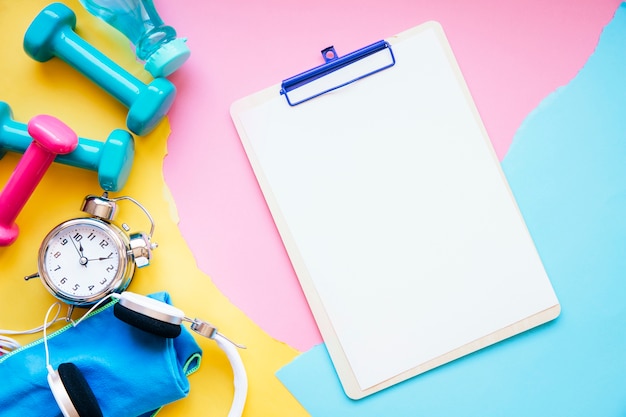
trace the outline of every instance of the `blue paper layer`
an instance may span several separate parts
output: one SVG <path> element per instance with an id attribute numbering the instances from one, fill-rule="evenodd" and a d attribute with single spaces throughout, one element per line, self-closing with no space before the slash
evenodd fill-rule
<path id="1" fill-rule="evenodd" d="M 313 417 L 490 416 L 524 417 L 531 416 L 626 416 L 626 4 L 622 4 L 603 32 L 596 50 L 574 80 L 548 97 L 528 117 L 518 131 L 502 165 L 562 306 L 561 316 L 556 320 L 358 401 L 351 400 L 344 395 L 324 345 L 316 346 L 279 371 L 278 377 Z"/>

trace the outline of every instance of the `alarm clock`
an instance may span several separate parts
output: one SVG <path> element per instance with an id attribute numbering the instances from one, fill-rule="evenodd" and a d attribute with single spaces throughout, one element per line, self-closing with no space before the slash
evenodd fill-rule
<path id="1" fill-rule="evenodd" d="M 55 297 L 71 307 L 68 318 L 74 306 L 84 307 L 92 305 L 111 294 L 124 291 L 130 283 L 137 268 L 149 266 L 153 250 L 158 246 L 151 241 L 155 225 L 150 213 L 138 202 L 127 195 L 111 199 L 106 192 L 101 196 L 88 195 L 84 200 L 81 208 L 89 217 L 76 218 L 63 222 L 52 229 L 44 238 L 39 249 L 38 258 L 38 272 L 24 279 L 39 277 L 47 290 Z M 130 234 L 130 228 L 125 224 L 117 225 L 113 223 L 117 210 L 117 203 L 123 200 L 128 200 L 140 208 L 149 219 L 151 226 L 149 234 L 141 232 Z"/>

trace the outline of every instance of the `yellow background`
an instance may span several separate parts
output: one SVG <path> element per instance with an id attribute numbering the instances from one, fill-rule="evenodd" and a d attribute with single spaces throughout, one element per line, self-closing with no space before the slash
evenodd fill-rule
<path id="1" fill-rule="evenodd" d="M 154 132 L 142 137 L 135 137 L 136 153 L 131 175 L 124 189 L 112 196 L 128 195 L 138 200 L 149 210 L 156 223 L 154 241 L 159 243 L 150 266 L 137 271 L 129 289 L 142 294 L 165 290 L 171 294 L 174 304 L 189 316 L 202 318 L 213 323 L 226 336 L 249 347 L 241 353 L 248 373 L 249 391 L 244 416 L 298 416 L 307 414 L 273 374 L 300 353 L 271 338 L 230 303 L 213 284 L 210 278 L 197 268 L 193 256 L 178 230 L 176 206 L 164 181 L 162 170 L 170 128 L 166 118 Z M 14 120 L 24 123 L 37 114 L 47 114 L 57 117 L 82 137 L 104 141 L 113 129 L 125 127 L 127 109 L 104 90 L 56 57 L 43 64 L 28 58 L 22 47 L 24 33 L 32 20 L 49 2 L 36 0 L 0 2 L 0 14 L 3 27 L 2 56 L 0 63 L 0 100 L 6 101 L 12 109 Z M 35 327 L 41 323 L 47 309 L 55 300 L 36 279 L 26 282 L 23 277 L 36 271 L 38 248 L 43 237 L 56 225 L 71 218 L 84 216 L 79 209 L 85 195 L 102 193 L 96 173 L 59 164 L 53 164 L 17 219 L 21 231 L 15 244 L 0 249 L 0 329 L 22 329 Z M 232 374 L 229 362 L 213 341 L 196 337 L 204 351 L 202 369 L 190 376 L 191 392 L 187 398 L 164 407 L 158 416 L 226 416 L 232 399 Z M 67 5 L 77 13 L 77 33 L 122 67 L 145 83 L 152 79 L 135 58 L 124 37 L 86 12 L 77 1 L 66 1 Z M 117 223 L 125 222 L 135 231 L 149 232 L 149 224 L 142 212 L 128 202 L 120 202 Z M 0 186 L 6 183 L 21 155 L 10 153 L 0 160 Z M 37 339 L 39 335 L 19 337 L 21 343 Z M 191 147 L 196 138 L 188 138 Z"/>

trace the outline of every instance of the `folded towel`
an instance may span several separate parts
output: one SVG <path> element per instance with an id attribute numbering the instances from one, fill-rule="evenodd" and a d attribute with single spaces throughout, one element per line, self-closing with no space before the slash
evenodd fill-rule
<path id="1" fill-rule="evenodd" d="M 183 325 L 182 334 L 173 340 L 159 337 L 137 329 L 121 321 L 114 316 L 112 306 L 118 301 L 111 301 L 74 327 L 70 324 L 48 336 L 50 363 L 55 370 L 60 363 L 72 362 L 80 369 L 96 398 L 105 417 L 145 417 L 154 415 L 162 406 L 185 397 L 189 391 L 188 375 L 199 369 L 202 351 L 191 334 Z M 62 415 L 48 386 L 45 354 L 43 338 L 6 355 L 0 357 L 0 416 L 5 417 L 58 417 Z M 170 303 L 170 297 L 166 292 L 151 294 L 153 298 Z"/>

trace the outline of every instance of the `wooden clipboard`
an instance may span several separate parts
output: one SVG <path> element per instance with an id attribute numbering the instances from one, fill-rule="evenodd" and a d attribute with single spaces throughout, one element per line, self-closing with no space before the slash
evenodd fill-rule
<path id="1" fill-rule="evenodd" d="M 335 64 L 335 68 L 320 67 L 289 84 L 277 85 L 236 101 L 231 108 L 231 116 L 322 335 L 346 394 L 356 400 L 558 317 L 560 306 L 440 24 L 431 21 L 380 42 L 378 50 L 342 66 L 330 58 L 324 65 Z M 299 88 L 310 88 L 297 101 L 288 99 Z"/>

